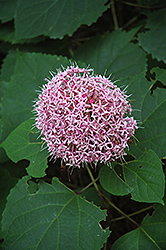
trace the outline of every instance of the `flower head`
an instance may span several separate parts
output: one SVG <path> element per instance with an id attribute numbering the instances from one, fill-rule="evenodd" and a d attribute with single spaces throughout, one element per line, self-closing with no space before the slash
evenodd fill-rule
<path id="1" fill-rule="evenodd" d="M 98 162 L 108 162 L 116 159 L 126 154 L 125 150 L 128 146 L 128 141 L 131 136 L 133 136 L 134 132 L 137 127 L 136 122 L 133 118 L 128 116 L 131 114 L 132 109 L 125 93 L 107 78 L 103 76 L 94 76 L 93 69 L 88 69 L 71 66 L 63 71 L 58 71 L 58 73 L 42 87 L 42 93 L 38 95 L 38 99 L 35 104 L 35 110 L 37 114 L 36 122 L 36 126 L 41 132 L 42 138 L 47 144 L 50 153 L 55 158 L 62 158 L 67 165 L 80 167 L 80 163 L 89 162 L 97 163 Z"/>

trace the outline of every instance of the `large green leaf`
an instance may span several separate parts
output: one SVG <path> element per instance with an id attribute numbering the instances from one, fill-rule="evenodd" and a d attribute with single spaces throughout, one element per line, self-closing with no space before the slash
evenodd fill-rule
<path id="1" fill-rule="evenodd" d="M 112 169 L 106 165 L 102 167 L 99 173 L 100 182 L 103 188 L 108 192 L 115 195 L 126 195 L 132 191 L 132 188 L 117 174 L 113 166 Z"/>
<path id="2" fill-rule="evenodd" d="M 37 177 L 43 177 L 45 174 L 45 170 L 47 167 L 47 159 L 48 155 L 46 150 L 42 151 L 41 150 L 41 142 L 37 140 L 36 141 L 37 133 L 35 137 L 34 135 L 35 135 L 33 131 L 32 130 L 32 124 L 34 124 L 34 120 L 27 120 L 20 125 L 14 130 L 11 133 L 1 145 L 5 150 L 7 154 L 7 155 L 12 161 L 16 163 L 20 160 L 25 159 L 30 161 L 30 165 L 27 169 L 27 171 L 30 176 Z"/>
<path id="3" fill-rule="evenodd" d="M 147 202 L 152 203 L 154 202 L 159 203 L 163 203 L 162 199 L 164 195 L 165 184 L 165 180 L 160 160 L 156 154 L 152 150 L 148 150 L 150 151 L 144 153 L 141 157 L 136 160 L 128 162 L 128 163 L 123 165 L 123 171 L 122 171 L 124 179 L 115 172 L 114 168 L 111 169 L 107 166 L 103 166 L 100 171 L 99 175 L 101 184 L 105 190 L 112 194 L 117 195 L 125 195 L 131 193 L 133 200 L 141 202 Z"/>
<path id="4" fill-rule="evenodd" d="M 165 179 L 162 168 L 160 159 L 158 157 L 153 150 L 148 150 L 150 151 L 146 152 L 136 160 L 128 162 L 128 163 L 123 165 L 123 168 L 124 178 L 126 182 L 132 189 L 131 193 L 132 197 L 133 200 L 141 202 L 158 203 L 163 203 L 162 199 L 164 195 L 165 185 Z"/>
<path id="5" fill-rule="evenodd" d="M 70 63 L 67 58 L 60 57 L 43 54 L 31 53 L 18 53 L 17 59 L 15 67 L 14 74 L 11 79 L 11 80 L 8 84 L 8 86 L 4 93 L 4 96 L 2 100 L 2 124 L 3 128 L 2 135 L 2 140 L 4 140 L 12 130 L 24 121 L 32 117 L 33 116 L 32 111 L 33 100 L 38 96 L 35 90 L 39 90 L 39 86 L 44 85 L 44 79 L 49 75 L 49 71 L 54 71 L 62 65 L 66 66 Z"/>
<path id="6" fill-rule="evenodd" d="M 159 205 L 155 205 L 155 211 L 154 211 L 152 216 L 147 216 L 143 221 L 140 227 L 126 234 L 117 240 L 113 245 L 111 249 L 114 250 L 129 250 L 127 249 L 134 250 L 144 250 L 142 249 L 151 250 L 162 250 L 166 249 L 166 236 L 165 238 L 166 232 L 166 207 L 164 206 Z"/>
<path id="7" fill-rule="evenodd" d="M 28 184 L 27 183 L 29 176 L 22 179 L 10 193 L 5 211 L 4 210 L 2 226 L 5 237 L 3 245 L 5 249 L 19 250 L 34 249 L 38 249 L 43 250 L 47 249 L 51 250 L 58 249 L 70 249 L 75 250 L 82 249 L 86 250 L 89 249 L 93 250 L 101 249 L 102 246 L 109 234 L 108 230 L 103 231 L 98 223 L 105 218 L 106 213 L 77 195 L 60 182 L 54 177 L 52 185 L 45 183 L 41 181 L 38 188 L 39 190 L 32 194 L 27 191 Z"/>
<path id="8" fill-rule="evenodd" d="M 25 38 L 30 38 L 38 36 L 43 34 L 51 37 L 52 38 L 63 38 L 63 36 L 67 34 L 71 36 L 76 29 L 82 24 L 86 24 L 89 25 L 97 20 L 97 19 L 107 8 L 104 4 L 104 0 L 84 0 L 80 1 L 76 0 L 43 0 L 18 0 L 18 6 L 15 20 L 16 32 L 16 39 Z"/>
<path id="9" fill-rule="evenodd" d="M 1 0 L 0 3 L 0 20 L 1 18 L 2 22 L 6 22 L 12 20 L 14 17 L 17 5 L 17 0 Z"/>
<path id="10" fill-rule="evenodd" d="M 166 62 L 166 52 L 165 48 L 166 32 L 166 17 L 165 19 L 166 13 L 166 9 L 162 9 L 160 10 L 151 12 L 147 21 L 145 28 L 150 29 L 144 33 L 139 34 L 138 39 L 139 39 L 139 43 L 143 48 L 146 52 L 147 51 L 150 55 L 151 53 L 153 58 L 157 58 L 159 61 L 162 60 L 165 62 Z"/>
<path id="11" fill-rule="evenodd" d="M 150 92 L 146 94 L 146 95 L 142 104 L 141 113 L 141 122 L 142 120 L 141 128 L 136 131 L 135 135 L 139 141 L 140 142 L 133 143 L 130 148 L 130 152 L 135 156 L 137 157 L 141 155 L 145 150 L 146 149 L 151 149 L 155 151 L 160 158 L 161 158 L 166 156 L 166 126 L 165 128 L 166 120 L 166 90 L 164 89 L 156 89 L 151 97 Z"/>
<path id="12" fill-rule="evenodd" d="M 111 33 L 107 33 L 103 36 L 98 35 L 90 40 L 84 43 L 77 51 L 74 58 L 84 61 L 88 64 L 95 68 L 96 73 L 104 73 L 106 69 L 108 74 L 114 73 L 112 77 L 117 79 L 128 77 L 136 75 L 145 70 L 146 66 L 146 54 L 137 44 L 133 44 L 130 42 L 132 38 L 135 33 L 135 30 L 127 33 L 121 30 L 117 30 Z"/>
<path id="13" fill-rule="evenodd" d="M 2 213 L 5 207 L 6 202 L 6 198 L 8 195 L 11 188 L 16 184 L 18 179 L 14 178 L 11 177 L 6 169 L 1 167 L 0 165 L 0 195 L 1 193 L 0 198 L 0 222 L 2 218 Z M 1 239 L 3 235 L 1 231 L 1 224 L 0 226 L 0 239 Z"/>

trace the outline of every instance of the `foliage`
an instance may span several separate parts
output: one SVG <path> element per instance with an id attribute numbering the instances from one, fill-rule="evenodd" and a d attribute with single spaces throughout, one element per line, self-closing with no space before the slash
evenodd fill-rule
<path id="1" fill-rule="evenodd" d="M 86 249 L 95 249 L 102 246 L 102 245 L 109 233 L 108 231 L 103 231 L 97 223 L 102 219 L 104 219 L 105 213 L 92 204 L 81 198 L 65 186 L 60 183 L 57 179 L 53 179 L 52 185 L 42 182 L 39 183 L 36 192 L 29 193 L 27 189 L 28 184 L 27 183 L 29 177 L 24 177 L 16 186 L 16 188 L 12 190 L 8 197 L 8 201 L 2 222 L 4 234 L 8 235 L 8 238 L 6 238 L 4 247 L 8 249 L 23 249 L 25 245 L 30 249 L 40 249 L 48 245 L 48 240 L 50 239 L 49 247 L 51 249 L 55 248 L 60 249 L 75 249 L 79 248 Z M 68 225 L 66 225 L 66 217 L 68 220 Z M 29 241 L 29 234 L 32 235 Z"/>
<path id="2" fill-rule="evenodd" d="M 67 1 L 15 0 L 1 0 L 0 5 L 1 10 L 0 17 L 0 52 L 1 66 L 0 89 L 0 172 L 1 183 L 0 210 L 0 237 L 2 241 L 2 249 L 41 249 L 56 249 L 60 250 L 69 249 L 77 250 L 100 249 L 134 249 L 145 250 L 166 249 L 166 211 L 164 203 L 165 183 L 166 131 L 166 53 L 165 49 L 166 29 L 165 17 L 166 11 L 166 1 L 152 0 L 118 1 L 86 0 L 81 1 L 71 0 Z M 132 116 L 138 121 L 139 127 L 134 136 L 128 142 L 129 148 L 125 157 L 110 163 L 98 164 L 96 169 L 85 164 L 85 168 L 76 169 L 66 168 L 59 159 L 55 162 L 51 159 L 34 126 L 33 103 L 41 87 L 45 83 L 44 79 L 51 77 L 49 72 L 54 72 L 62 66 L 67 67 L 73 60 L 81 67 L 93 67 L 96 74 L 103 74 L 107 77 L 111 74 L 112 81 L 123 90 L 127 87 L 127 91 L 133 110 Z"/>
<path id="3" fill-rule="evenodd" d="M 41 142 L 37 141 L 36 134 L 31 129 L 32 125 L 35 121 L 29 119 L 29 120 L 25 121 L 14 130 L 13 130 L 7 138 L 2 144 L 2 146 L 11 160 L 16 163 L 20 160 L 22 159 L 26 159 L 30 161 L 30 164 L 27 169 L 27 173 L 31 176 L 36 177 L 41 177 L 45 176 L 45 171 L 47 164 L 47 158 L 48 156 L 46 151 L 41 151 Z"/>
<path id="4" fill-rule="evenodd" d="M 103 167 L 100 172 L 100 181 L 102 185 L 107 191 L 116 195 L 123 195 L 131 193 L 132 199 L 137 200 L 135 201 L 154 203 L 152 202 L 158 203 L 156 202 L 162 203 L 162 198 L 164 194 L 163 192 L 164 180 L 164 176 L 160 162 L 158 156 L 151 150 L 143 154 L 136 160 L 130 161 L 123 165 L 123 172 L 124 180 L 117 174 L 114 168 L 110 169 L 106 166 Z"/>
<path id="5" fill-rule="evenodd" d="M 159 61 L 162 60 L 165 62 L 166 62 L 165 42 L 166 26 L 166 22 L 165 18 L 160 18 L 161 16 L 165 16 L 166 12 L 166 9 L 162 9 L 155 12 L 150 13 L 148 16 L 147 24 L 144 28 L 148 30 L 144 33 L 139 34 L 139 43 L 144 49 L 146 51 L 150 54 L 152 54 L 153 58 L 157 58 Z M 155 44 L 156 46 L 153 45 Z"/>
<path id="6" fill-rule="evenodd" d="M 141 225 L 141 227 L 136 229 L 136 230 L 130 232 L 123 236 L 118 240 L 115 243 L 112 248 L 113 250 L 128 249 L 126 248 L 137 249 L 152 249 L 150 250 L 164 249 L 165 247 L 166 241 L 165 237 L 166 227 L 165 220 L 166 212 L 166 208 L 160 205 L 155 205 L 155 211 L 152 216 L 147 215 L 149 216 L 146 217 Z"/>
<path id="7" fill-rule="evenodd" d="M 133 30 L 127 33 L 119 29 L 114 31 L 111 33 L 105 33 L 102 37 L 98 35 L 94 37 L 82 45 L 77 51 L 75 57 L 78 60 L 83 60 L 91 65 L 95 68 L 96 73 L 103 73 L 107 68 L 107 74 L 112 74 L 117 78 L 115 79 L 123 78 L 136 75 L 145 70 L 146 66 L 145 64 L 146 60 L 146 55 L 142 49 L 138 45 L 131 43 L 131 41 L 137 30 Z"/>

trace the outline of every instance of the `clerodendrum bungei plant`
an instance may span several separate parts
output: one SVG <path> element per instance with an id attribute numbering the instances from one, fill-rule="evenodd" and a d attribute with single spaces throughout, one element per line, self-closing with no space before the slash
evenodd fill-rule
<path id="1" fill-rule="evenodd" d="M 88 1 L 64 1 L 18 0 L 14 1 L 1 1 L 0 57 L 2 62 L 0 84 L 0 124 L 1 128 L 0 141 L 0 212 L 0 247 L 4 250 L 71 250 L 136 250 L 166 250 L 166 240 L 165 175 L 166 139 L 166 56 L 165 52 L 166 16 L 165 4 L 160 0 L 108 1 L 98 0 Z"/>
<path id="2" fill-rule="evenodd" d="M 119 158 L 125 154 L 124 149 L 129 146 L 127 143 L 137 127 L 134 119 L 127 116 L 128 113 L 131 114 L 131 106 L 126 99 L 127 97 L 121 90 L 105 77 L 99 76 L 94 76 L 94 73 L 92 69 L 86 69 L 72 66 L 63 71 L 60 71 L 50 80 L 43 86 L 42 91 L 35 105 L 35 110 L 37 114 L 36 123 L 37 128 L 41 131 L 42 139 L 47 143 L 49 151 L 54 158 L 60 158 L 64 161 L 65 165 L 80 167 L 84 162 L 97 164 L 98 162 L 107 163 Z"/>

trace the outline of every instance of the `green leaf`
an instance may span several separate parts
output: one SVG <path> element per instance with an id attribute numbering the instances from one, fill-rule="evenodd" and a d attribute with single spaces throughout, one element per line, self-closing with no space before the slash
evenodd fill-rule
<path id="1" fill-rule="evenodd" d="M 35 134 L 32 130 L 32 124 L 34 124 L 34 120 L 27 120 L 20 125 L 14 130 L 11 133 L 1 145 L 5 150 L 8 156 L 12 161 L 16 163 L 20 160 L 25 159 L 30 161 L 30 165 L 27 169 L 27 171 L 29 175 L 37 178 L 38 177 L 43 177 L 45 174 L 45 170 L 47 167 L 47 160 L 48 154 L 46 150 L 42 151 L 41 150 L 41 142 L 37 141 L 36 138 L 32 141 L 31 142 L 31 137 Z"/>
<path id="2" fill-rule="evenodd" d="M 13 19 L 14 17 L 17 5 L 17 0 L 1 0 L 0 3 L 0 18 L 4 24 L 4 22 L 7 22 Z"/>
<path id="3" fill-rule="evenodd" d="M 61 57 L 35 53 L 18 53 L 17 59 L 15 67 L 14 74 L 11 79 L 11 80 L 8 84 L 8 86 L 4 93 L 4 96 L 2 100 L 2 124 L 3 128 L 2 139 L 3 140 L 7 137 L 9 133 L 21 123 L 26 120 L 32 117 L 32 110 L 33 100 L 38 96 L 35 90 L 39 90 L 39 86 L 44 85 L 44 79 L 49 76 L 49 71 L 54 71 L 62 65 L 67 66 L 69 63 L 68 59 Z"/>
<path id="4" fill-rule="evenodd" d="M 89 0 L 85 1 L 69 0 L 68 1 L 64 0 L 44 0 L 46 1 L 38 0 L 18 0 L 18 6 L 15 20 L 16 34 L 16 39 L 25 38 L 30 38 L 42 35 L 50 36 L 52 38 L 63 38 L 67 33 L 70 37 L 76 29 L 82 24 L 86 24 L 89 25 L 96 21 L 97 19 L 107 8 L 104 4 L 104 0 Z"/>
<path id="5" fill-rule="evenodd" d="M 99 173 L 100 182 L 103 188 L 108 192 L 114 195 L 126 195 L 132 191 L 132 189 L 116 172 L 114 168 L 114 166 L 112 169 L 106 165 L 102 167 Z"/>
<path id="6" fill-rule="evenodd" d="M 8 195 L 11 188 L 14 187 L 17 182 L 18 179 L 14 178 L 13 178 L 9 175 L 8 171 L 0 166 L 0 195 L 1 193 L 0 198 L 0 222 L 2 218 L 2 213 L 5 207 L 6 202 L 6 198 Z M 1 224 L 0 226 L 0 239 L 2 239 L 3 235 L 1 231 Z"/>
<path id="7" fill-rule="evenodd" d="M 111 249 L 114 250 L 128 250 L 126 249 L 135 250 L 144 250 L 142 249 L 151 250 L 161 250 L 166 249 L 166 239 L 165 234 L 166 236 L 166 207 L 164 206 L 159 205 L 155 205 L 155 211 L 154 211 L 152 216 L 147 216 L 143 221 L 140 227 L 126 234 L 117 240 L 113 245 Z"/>
<path id="8" fill-rule="evenodd" d="M 124 178 L 126 182 L 133 190 L 131 191 L 132 199 L 136 201 L 154 203 L 152 202 L 164 204 L 163 203 L 162 199 L 164 195 L 165 183 L 165 179 L 162 168 L 160 159 L 158 157 L 152 150 L 148 150 L 150 151 L 146 152 L 136 160 L 128 162 L 128 164 L 124 164 L 123 166 Z"/>
<path id="9" fill-rule="evenodd" d="M 81 249 L 89 249 L 93 250 L 101 249 L 109 234 L 108 230 L 103 231 L 98 223 L 105 218 L 106 213 L 77 195 L 63 184 L 59 182 L 57 178 L 53 179 L 52 185 L 42 182 L 39 183 L 39 190 L 31 195 L 27 190 L 28 184 L 27 185 L 28 177 L 22 179 L 10 193 L 5 211 L 4 211 L 2 224 L 5 237 L 3 245 L 5 249 L 19 250 L 24 249 L 38 249 L 42 250 L 47 249 L 70 249 L 74 250 Z"/>
<path id="10" fill-rule="evenodd" d="M 2 99 L 4 92 L 6 89 L 8 85 L 7 82 L 10 81 L 12 75 L 14 71 L 15 62 L 16 62 L 17 55 L 15 51 L 10 51 L 7 55 L 3 62 L 1 70 L 0 81 L 0 90 L 1 88 L 0 95 L 0 99 Z M 7 158 L 3 149 L 1 147 L 0 150 L 0 162 L 2 163 L 7 161 Z M 0 142 L 2 142 L 1 138 L 3 138 L 2 133 L 2 129 L 3 125 L 2 124 L 2 120 L 0 119 Z M 0 103 L 0 117 L 2 116 L 2 108 Z"/>
<path id="11" fill-rule="evenodd" d="M 157 80 L 161 82 L 165 85 L 166 85 L 166 69 L 164 69 L 156 67 L 157 68 L 153 68 L 151 72 L 151 73 L 155 73 L 156 77 L 156 81 Z"/>
<path id="12" fill-rule="evenodd" d="M 10 81 L 12 75 L 13 75 L 16 62 L 17 58 L 17 54 L 16 51 L 10 51 L 5 58 L 2 65 L 1 74 L 1 81 L 6 81 L 6 82 Z"/>
<path id="13" fill-rule="evenodd" d="M 123 90 L 127 85 L 127 95 L 131 95 L 130 100 L 133 110 L 132 116 L 134 116 L 136 120 L 140 121 L 141 117 L 141 113 L 140 111 L 142 104 L 143 101 L 145 97 L 145 93 L 147 92 L 150 87 L 150 82 L 148 82 L 144 75 L 144 72 L 141 72 L 141 73 L 133 77 L 128 77 L 119 81 L 116 82 L 116 84 Z M 121 87 L 122 86 L 124 87 Z"/>
<path id="14" fill-rule="evenodd" d="M 1 24 L 0 25 L 0 34 L 1 40 L 3 40 L 5 42 L 10 42 L 12 45 L 17 44 L 22 44 L 26 43 L 27 44 L 32 43 L 31 47 L 33 48 L 33 45 L 35 48 L 35 44 L 45 40 L 47 38 L 43 36 L 35 37 L 37 38 L 27 39 L 15 40 L 15 33 L 14 24 L 11 22 L 7 22 L 9 23 Z M 25 51 L 29 49 L 29 53 L 30 51 L 30 46 L 23 47 L 23 46 L 16 47 L 23 51 Z M 40 47 L 39 51 L 42 52 Z M 47 40 L 47 44 L 48 46 L 48 42 Z M 13 48 L 14 50 L 14 45 Z"/>
<path id="15" fill-rule="evenodd" d="M 132 38 L 135 33 L 135 30 L 127 33 L 121 30 L 117 30 L 111 33 L 107 33 L 103 36 L 98 35 L 90 40 L 84 43 L 77 51 L 75 55 L 76 60 L 84 61 L 88 64 L 90 63 L 92 67 L 94 67 L 96 73 L 104 73 L 106 69 L 108 74 L 112 74 L 115 79 L 128 77 L 136 75 L 145 70 L 146 66 L 146 55 L 144 51 L 136 44 L 130 42 Z"/>
<path id="16" fill-rule="evenodd" d="M 1 92 L 0 93 L 0 100 L 3 97 L 4 91 L 7 87 L 7 82 L 10 81 L 11 77 L 14 72 L 14 69 L 16 61 L 17 55 L 15 51 L 10 51 L 7 55 L 4 60 L 1 68 L 0 83 Z"/>
<path id="17" fill-rule="evenodd" d="M 165 180 L 160 160 L 156 154 L 152 150 L 148 150 L 150 151 L 144 153 L 141 157 L 136 160 L 128 162 L 128 163 L 123 165 L 123 172 L 124 180 L 117 174 L 114 168 L 111 169 L 107 166 L 103 166 L 99 172 L 100 182 L 103 188 L 108 192 L 115 195 L 126 195 L 130 192 L 133 200 L 141 202 L 147 202 L 151 203 L 154 202 L 163 203 L 162 199 L 164 195 Z"/>
<path id="18" fill-rule="evenodd" d="M 145 150 L 146 149 L 151 149 L 155 151 L 157 155 L 161 158 L 166 156 L 166 131 L 165 127 L 166 121 L 166 90 L 164 89 L 156 89 L 151 97 L 150 93 L 146 94 L 142 104 L 141 113 L 141 119 L 142 123 L 140 129 L 136 130 L 135 135 L 139 142 L 133 143 L 130 147 L 130 153 L 137 157 L 139 157 Z"/>
<path id="19" fill-rule="evenodd" d="M 156 112 L 156 109 L 166 101 L 166 91 L 162 89 L 158 89 L 154 91 L 153 95 L 150 95 L 150 94 L 149 90 L 146 94 L 142 104 L 141 121 L 143 121 L 143 122 L 154 112 Z"/>
<path id="20" fill-rule="evenodd" d="M 152 55 L 153 58 L 157 58 L 159 61 L 162 60 L 165 62 L 166 62 L 166 52 L 165 48 L 166 32 L 166 19 L 164 18 L 166 15 L 166 9 L 162 9 L 160 10 L 151 12 L 147 21 L 145 28 L 149 29 L 151 30 L 147 31 L 144 33 L 139 34 L 138 39 L 139 39 L 139 43 L 145 51 Z"/>

